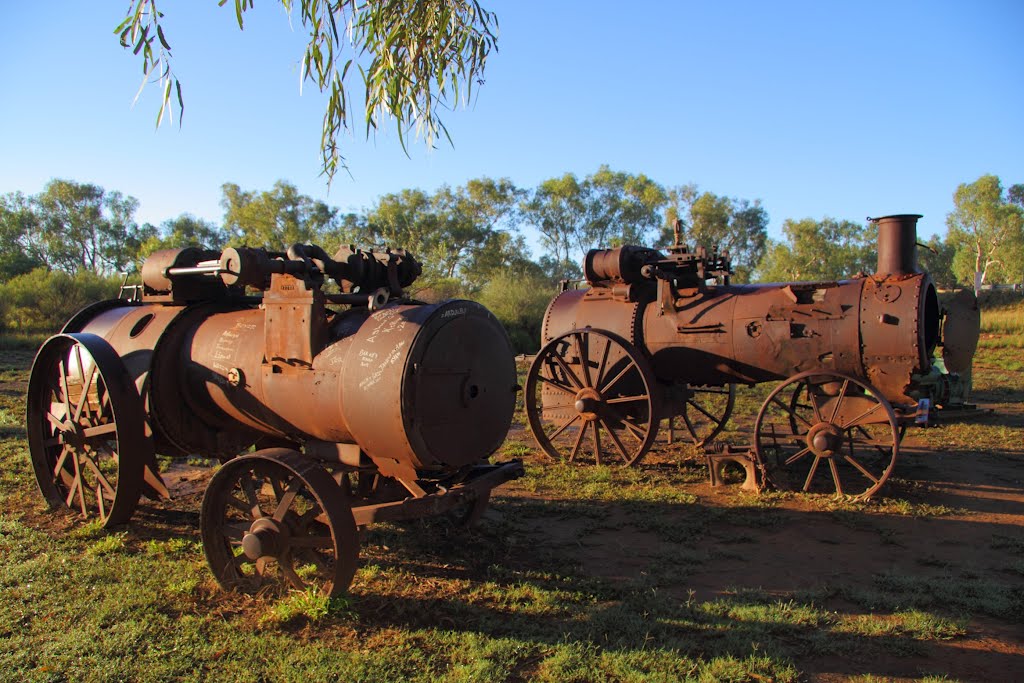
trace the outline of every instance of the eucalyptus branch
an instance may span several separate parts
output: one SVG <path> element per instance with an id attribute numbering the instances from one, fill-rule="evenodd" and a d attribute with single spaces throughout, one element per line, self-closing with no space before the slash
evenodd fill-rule
<path id="1" fill-rule="evenodd" d="M 322 172 L 330 181 L 339 167 L 345 167 L 338 136 L 351 129 L 348 81 L 354 65 L 364 85 L 365 136 L 383 128 L 386 119 L 395 118 L 399 141 L 407 155 L 409 137 L 422 138 L 429 148 L 440 138 L 452 141 L 439 114 L 440 110 L 470 103 L 475 85 L 482 85 L 487 57 L 497 49 L 497 15 L 484 9 L 476 0 L 300 0 L 297 4 L 302 26 L 310 35 L 300 63 L 300 84 L 310 80 L 327 98 L 321 134 Z M 183 111 L 181 85 L 171 69 L 171 52 L 160 23 L 163 14 L 157 11 L 154 0 L 132 0 L 125 19 L 117 28 L 123 46 L 142 56 L 144 76 L 140 91 L 154 79 L 160 83 L 162 96 L 157 125 L 170 110 L 172 84 L 177 96 L 179 111 Z M 244 26 L 244 13 L 253 8 L 253 0 L 233 0 L 239 29 Z M 295 0 L 279 0 L 291 18 Z"/>

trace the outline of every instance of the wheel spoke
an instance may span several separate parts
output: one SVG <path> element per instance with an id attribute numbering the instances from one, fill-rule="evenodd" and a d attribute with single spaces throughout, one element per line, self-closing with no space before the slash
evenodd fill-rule
<path id="1" fill-rule="evenodd" d="M 552 378 L 548 378 L 543 375 L 538 373 L 538 379 L 549 386 L 564 392 L 575 397 L 576 391 L 564 385 Z"/>
<path id="2" fill-rule="evenodd" d="M 96 419 L 97 421 L 106 417 L 109 412 L 110 395 L 104 382 L 97 385 L 97 397 L 98 401 Z"/>
<path id="3" fill-rule="evenodd" d="M 852 452 L 854 443 L 860 444 L 864 446 L 873 446 L 882 456 L 888 456 L 893 446 L 892 440 L 878 440 L 863 427 L 858 425 L 856 429 L 862 433 L 865 438 L 855 439 L 850 433 L 850 447 Z"/>
<path id="4" fill-rule="evenodd" d="M 68 387 L 68 381 L 66 368 L 64 360 L 59 361 L 59 375 L 61 399 L 62 401 L 66 416 L 70 417 L 72 414 L 72 409 L 70 403 L 70 397 Z"/>
<path id="5" fill-rule="evenodd" d="M 803 490 L 804 492 L 808 492 L 821 459 L 819 456 L 815 456 L 810 468 L 807 476 L 804 483 Z"/>
<path id="6" fill-rule="evenodd" d="M 694 408 L 701 413 L 711 421 L 717 425 L 722 422 L 715 416 L 706 410 L 701 406 L 691 399 L 688 399 L 686 403 Z"/>
<path id="7" fill-rule="evenodd" d="M 247 516 L 251 516 L 251 506 L 235 497 L 232 494 L 225 497 L 226 503 Z"/>
<path id="8" fill-rule="evenodd" d="M 626 463 L 630 463 L 632 459 L 626 450 L 618 436 L 603 418 L 599 420 L 606 431 L 607 431 L 613 443 Z"/>
<path id="9" fill-rule="evenodd" d="M 254 519 L 258 519 L 264 516 L 256 493 L 255 482 L 251 475 L 243 478 L 240 483 L 249 505 L 248 511 Z"/>
<path id="10" fill-rule="evenodd" d="M 782 433 L 781 434 L 773 429 L 770 431 L 762 431 L 758 432 L 757 436 L 763 438 L 770 439 L 773 445 L 798 444 L 803 442 L 802 435 L 798 435 Z"/>
<path id="11" fill-rule="evenodd" d="M 298 529 L 306 530 L 312 522 L 319 521 L 322 523 L 326 523 L 326 518 L 323 514 L 323 510 L 317 505 L 308 510 L 299 517 L 298 524 Z"/>
<path id="12" fill-rule="evenodd" d="M 649 431 L 638 425 L 637 425 L 624 416 L 620 416 L 620 420 L 627 429 L 627 433 L 631 434 L 635 438 L 642 444 L 646 438 Z"/>
<path id="13" fill-rule="evenodd" d="M 101 485 L 97 484 L 95 491 L 99 515 L 100 519 L 105 519 L 107 516 L 105 505 L 105 501 L 102 490 Z"/>
<path id="14" fill-rule="evenodd" d="M 594 382 L 594 386 L 600 386 L 604 377 L 604 373 L 607 365 L 607 361 L 612 343 L 611 339 L 606 338 L 601 360 L 598 367 Z"/>
<path id="15" fill-rule="evenodd" d="M 805 447 L 793 455 L 787 458 L 783 463 L 787 466 L 791 465 L 801 458 L 807 454 L 811 452 L 811 450 L 809 447 Z"/>
<path id="16" fill-rule="evenodd" d="M 638 395 L 628 396 L 604 399 L 606 404 L 615 404 L 649 400 L 650 396 L 646 394 L 642 394 Z"/>
<path id="17" fill-rule="evenodd" d="M 288 510 L 294 501 L 296 496 L 302 488 L 302 482 L 296 477 L 289 485 L 287 490 L 280 494 L 276 508 L 273 514 L 273 519 L 279 522 L 283 520 Z M 280 485 L 279 481 L 275 489 Z"/>
<path id="18" fill-rule="evenodd" d="M 791 410 L 790 406 L 785 405 L 777 396 L 771 397 L 771 402 L 779 407 L 786 413 L 796 418 L 805 424 L 809 429 L 813 424 L 801 415 Z M 814 407 L 815 414 L 817 415 L 817 408 Z"/>
<path id="19" fill-rule="evenodd" d="M 89 389 L 92 383 L 95 373 L 96 368 L 95 364 L 90 366 L 88 378 L 85 373 L 81 356 L 81 347 L 77 344 L 74 348 L 75 352 L 79 375 L 82 380 L 82 391 L 75 409 L 72 421 L 77 422 L 80 418 L 84 409 L 87 416 L 91 414 L 88 398 Z"/>
<path id="20" fill-rule="evenodd" d="M 843 496 L 843 490 L 837 466 L 833 458 L 829 458 L 828 460 L 834 482 L 835 482 L 836 491 L 837 495 Z"/>
<path id="21" fill-rule="evenodd" d="M 838 416 L 841 404 L 845 397 L 849 384 L 849 379 L 844 379 L 842 386 L 836 398 L 836 402 L 833 408 L 831 418 L 827 421 L 831 424 L 836 424 L 836 420 Z"/>
<path id="22" fill-rule="evenodd" d="M 117 424 L 113 422 L 86 428 L 81 432 L 85 438 L 89 438 L 117 432 Z"/>
<path id="23" fill-rule="evenodd" d="M 579 389 L 584 388 L 579 379 L 561 356 L 555 354 L 551 357 L 560 367 L 572 384 L 574 384 Z"/>
<path id="24" fill-rule="evenodd" d="M 854 458 L 851 456 L 844 456 L 844 459 L 849 462 L 866 477 L 876 485 L 880 483 L 880 480 L 874 476 Z"/>
<path id="25" fill-rule="evenodd" d="M 607 393 L 613 386 L 625 376 L 627 372 L 637 366 L 631 358 L 628 364 L 610 381 L 606 383 L 603 387 L 599 388 L 598 391 L 602 395 Z"/>
<path id="26" fill-rule="evenodd" d="M 76 489 L 77 489 L 80 506 L 83 516 L 87 518 L 88 514 L 85 498 L 83 482 L 83 477 L 81 469 L 81 464 L 77 453 L 73 459 L 74 464 Z"/>
<path id="27" fill-rule="evenodd" d="M 93 460 L 86 456 L 82 458 L 98 479 L 98 484 L 102 486 L 110 495 L 112 499 L 116 494 L 114 487 L 110 483 Z"/>
<path id="28" fill-rule="evenodd" d="M 75 476 L 69 473 L 70 481 L 68 491 L 65 499 L 65 503 L 69 508 L 72 507 L 72 501 L 74 500 L 77 489 L 80 484 L 80 480 Z"/>
<path id="29" fill-rule="evenodd" d="M 52 471 L 55 482 L 57 476 L 64 471 L 64 466 L 66 463 L 67 458 L 70 453 L 69 446 L 65 445 Z"/>
<path id="30" fill-rule="evenodd" d="M 58 417 L 51 412 L 47 412 L 46 417 L 56 432 L 67 433 L 73 431 L 73 426 L 62 418 Z"/>
<path id="31" fill-rule="evenodd" d="M 837 425 L 844 429 L 849 429 L 853 427 L 860 427 L 861 421 L 882 407 L 882 403 L 875 403 L 874 405 L 852 420 L 844 425 Z"/>
<path id="32" fill-rule="evenodd" d="M 572 450 L 568 459 L 568 462 L 572 462 L 578 453 L 583 439 L 586 432 L 586 423 L 584 423 L 578 431 Z"/>
<path id="33" fill-rule="evenodd" d="M 593 386 L 591 379 L 589 367 L 589 343 L 586 344 L 587 353 L 585 355 L 583 349 L 584 347 L 583 336 L 580 332 L 573 335 L 574 345 L 580 361 L 585 387 L 590 388 Z"/>
<path id="34" fill-rule="evenodd" d="M 596 421 L 590 423 L 593 428 L 593 440 L 596 464 L 601 465 L 601 459 L 600 438 L 598 426 Z"/>
<path id="35" fill-rule="evenodd" d="M 245 523 L 239 524 L 233 524 L 223 523 L 220 528 L 221 535 L 233 545 L 241 543 L 247 530 L 249 529 L 249 525 Z"/>
<path id="36" fill-rule="evenodd" d="M 547 437 L 550 442 L 552 442 L 567 428 L 582 417 L 578 414 L 573 415 L 566 421 L 556 430 L 549 436 Z"/>
<path id="37" fill-rule="evenodd" d="M 284 489 L 282 487 L 282 481 L 276 477 L 270 477 L 269 480 L 274 496 L 275 500 L 280 501 L 284 493 Z"/>

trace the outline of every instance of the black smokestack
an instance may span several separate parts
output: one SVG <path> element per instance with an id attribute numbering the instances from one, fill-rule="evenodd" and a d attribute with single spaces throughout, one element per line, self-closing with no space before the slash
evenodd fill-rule
<path id="1" fill-rule="evenodd" d="M 922 216 L 918 214 L 901 214 L 867 219 L 871 222 L 876 222 L 878 229 L 878 251 L 876 275 L 906 275 L 918 272 L 916 257 L 916 245 L 917 241 L 916 228 L 917 222 Z"/>

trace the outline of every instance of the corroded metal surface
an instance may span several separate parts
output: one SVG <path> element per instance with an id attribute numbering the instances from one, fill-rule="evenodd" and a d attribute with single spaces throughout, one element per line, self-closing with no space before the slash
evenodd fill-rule
<path id="1" fill-rule="evenodd" d="M 403 292 L 421 272 L 420 264 L 403 250 L 366 251 L 344 246 L 332 257 L 315 245 L 294 245 L 284 253 L 239 247 L 219 253 L 193 248 L 157 252 L 143 265 L 141 301 L 100 303 L 75 316 L 67 327 L 80 335 L 59 337 L 47 347 L 29 407 L 37 475 L 46 498 L 71 505 L 80 491 L 69 465 L 80 462 L 65 454 L 90 448 L 89 434 L 63 442 L 55 430 L 66 430 L 63 421 L 81 403 L 68 389 L 84 382 L 70 362 L 78 348 L 108 350 L 95 382 L 127 390 L 107 393 L 120 405 L 117 425 L 101 428 L 142 451 L 136 440 L 168 456 L 200 455 L 229 461 L 253 447 L 261 450 L 217 475 L 204 521 L 204 537 L 240 544 L 260 577 L 267 563 L 276 563 L 292 586 L 298 586 L 290 543 L 331 543 L 339 569 L 322 578 L 320 588 L 332 594 L 347 587 L 354 565 L 337 542 L 337 528 L 348 520 L 402 519 L 464 508 L 466 519 L 478 518 L 493 487 L 523 474 L 519 462 L 490 465 L 487 458 L 501 445 L 510 426 L 518 388 L 514 360 L 507 334 L 494 316 L 478 303 L 456 300 L 429 305 L 409 299 Z M 117 498 L 99 493 L 100 516 L 112 523 L 126 521 L 139 491 L 151 493 L 163 487 L 126 468 L 137 463 L 122 454 Z M 266 522 L 252 510 L 245 529 L 230 521 L 233 496 L 250 496 L 276 508 L 283 519 Z M 384 500 L 348 496 L 339 481 L 391 480 Z M 318 504 L 324 527 L 309 533 L 309 520 L 289 516 L 296 503 L 290 485 Z M 236 567 L 220 545 L 207 556 L 224 586 L 249 585 L 232 573 Z M 341 292 L 325 292 L 328 277 Z M 143 463 L 155 473 L 151 454 Z M 314 539 L 293 541 L 296 533 Z M 89 513 L 84 498 L 76 505 Z"/>
<path id="2" fill-rule="evenodd" d="M 586 344 L 566 342 L 612 335 L 625 347 L 612 355 L 634 357 L 650 367 L 656 381 L 653 389 L 643 392 L 652 405 L 654 430 L 661 419 L 683 413 L 684 400 L 698 389 L 784 380 L 809 372 L 849 378 L 890 407 L 901 422 L 920 417 L 939 406 L 963 405 L 967 381 L 946 369 L 967 375 L 978 336 L 977 308 L 971 293 L 961 293 L 944 314 L 930 276 L 918 270 L 916 256 L 916 214 L 904 214 L 871 219 L 879 228 L 877 273 L 835 281 L 731 285 L 728 254 L 710 253 L 700 247 L 693 251 L 678 243 L 665 252 L 631 246 L 589 251 L 583 264 L 589 287 L 563 291 L 550 304 L 544 318 L 542 346 L 527 381 L 541 388 L 527 398 L 527 410 L 536 413 L 530 424 L 545 450 L 570 459 L 588 448 L 584 428 L 599 433 L 596 425 L 625 426 L 624 435 L 642 443 L 592 447 L 594 461 L 626 451 L 628 463 L 638 462 L 651 438 L 647 429 L 637 429 L 622 407 L 631 397 L 598 389 L 598 396 L 579 402 L 586 410 L 576 410 L 563 394 L 582 391 L 585 387 L 572 385 L 572 379 L 582 380 L 607 361 L 586 352 Z M 730 410 L 723 407 L 723 416 L 707 415 L 713 425 L 723 424 Z M 934 360 L 938 345 L 943 344 L 946 368 Z M 551 433 L 567 443 L 560 449 Z M 945 339 L 940 335 L 945 315 Z"/>

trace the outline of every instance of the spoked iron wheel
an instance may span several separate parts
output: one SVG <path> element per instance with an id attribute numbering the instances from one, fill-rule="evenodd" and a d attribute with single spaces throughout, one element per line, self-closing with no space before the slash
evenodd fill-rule
<path id="1" fill-rule="evenodd" d="M 711 386 L 685 386 L 686 395 L 682 415 L 688 432 L 694 444 L 699 447 L 709 443 L 724 429 L 732 412 L 735 401 L 735 385 L 729 384 L 721 387 Z"/>
<path id="2" fill-rule="evenodd" d="M 889 402 L 867 383 L 842 373 L 811 371 L 797 375 L 782 383 L 768 396 L 755 421 L 755 453 L 769 481 L 777 488 L 867 499 L 879 490 L 891 474 L 898 454 L 899 440 L 897 421 Z"/>
<path id="3" fill-rule="evenodd" d="M 612 333 L 587 328 L 567 333 L 554 339 L 541 349 L 530 368 L 525 395 L 527 417 L 531 430 L 539 445 L 550 457 L 571 462 L 589 462 L 600 464 L 634 465 L 644 456 L 656 437 L 658 420 L 654 378 L 645 359 L 626 341 Z"/>
<path id="4" fill-rule="evenodd" d="M 225 463 L 211 480 L 202 502 L 201 527 L 204 553 L 218 583 L 227 590 L 281 594 L 292 588 L 301 590 L 311 588 L 332 597 L 343 593 L 350 584 L 357 566 L 358 540 L 354 519 L 345 494 L 328 472 L 305 456 L 289 449 L 273 448 L 240 457 Z"/>
<path id="5" fill-rule="evenodd" d="M 59 334 L 47 340 L 37 353 L 30 376 L 27 401 L 26 420 L 30 455 L 37 483 L 44 498 L 54 507 L 66 506 L 87 518 L 98 519 L 105 527 L 123 523 L 131 517 L 142 491 L 145 465 L 153 456 L 152 441 L 146 435 L 146 421 L 141 399 L 124 365 L 108 342 L 95 334 Z"/>

